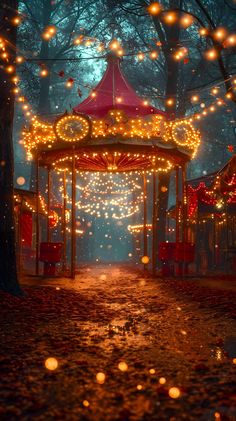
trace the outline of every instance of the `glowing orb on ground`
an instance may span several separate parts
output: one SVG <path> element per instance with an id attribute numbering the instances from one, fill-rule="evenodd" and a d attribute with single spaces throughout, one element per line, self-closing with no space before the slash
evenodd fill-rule
<path id="1" fill-rule="evenodd" d="M 173 387 L 169 389 L 169 396 L 174 399 L 181 397 L 180 396 L 180 392 L 179 388 L 175 387 Z"/>
<path id="2" fill-rule="evenodd" d="M 88 407 L 89 407 L 90 403 L 89 405 L 89 402 L 86 400 L 83 401 L 83 406 Z"/>
<path id="3" fill-rule="evenodd" d="M 51 358 L 47 358 L 45 362 L 45 366 L 48 370 L 53 371 L 57 369 L 58 367 L 58 362 L 56 358 L 50 357 Z"/>
<path id="4" fill-rule="evenodd" d="M 149 258 L 148 256 L 144 256 L 141 258 L 141 262 L 144 264 L 148 264 L 150 259 Z"/>
<path id="5" fill-rule="evenodd" d="M 18 177 L 16 181 L 17 181 L 17 184 L 21 186 L 25 184 L 25 178 L 21 176 L 19 177 Z"/>
<path id="6" fill-rule="evenodd" d="M 128 366 L 126 362 L 123 361 L 118 364 L 118 369 L 123 372 L 124 372 L 128 370 Z"/>
<path id="7" fill-rule="evenodd" d="M 106 378 L 105 374 L 102 372 L 98 372 L 100 373 L 97 373 L 96 377 L 97 383 L 102 384 L 105 382 L 105 378 Z"/>

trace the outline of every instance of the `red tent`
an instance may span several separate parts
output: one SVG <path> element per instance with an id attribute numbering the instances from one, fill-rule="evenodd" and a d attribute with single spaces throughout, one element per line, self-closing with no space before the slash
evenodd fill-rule
<path id="1" fill-rule="evenodd" d="M 91 95 L 73 109 L 74 113 L 82 113 L 93 116 L 97 118 L 103 118 L 110 110 L 115 109 L 123 110 L 128 117 L 135 117 L 156 114 L 164 115 L 165 113 L 150 105 L 136 95 L 136 93 L 126 80 L 120 68 L 120 58 L 110 54 L 107 58 L 108 64 L 106 71 L 102 79 L 93 91 Z"/>

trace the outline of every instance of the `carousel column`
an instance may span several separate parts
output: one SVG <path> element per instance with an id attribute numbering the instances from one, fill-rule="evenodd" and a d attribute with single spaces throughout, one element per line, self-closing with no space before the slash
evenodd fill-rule
<path id="1" fill-rule="evenodd" d="M 152 225 L 152 271 L 154 276 L 156 274 L 156 270 L 157 250 L 157 200 L 156 181 L 156 174 L 157 173 L 153 172 L 153 206 Z"/>
<path id="2" fill-rule="evenodd" d="M 35 232 L 36 237 L 35 248 L 36 246 L 35 265 L 35 272 L 37 276 L 39 273 L 39 158 L 37 155 L 36 164 L 36 234 Z"/>
<path id="3" fill-rule="evenodd" d="M 143 256 L 147 256 L 147 180 L 145 172 L 143 175 Z M 144 265 L 144 269 L 147 269 L 147 265 L 145 263 Z"/>
<path id="4" fill-rule="evenodd" d="M 182 167 L 182 225 L 182 241 L 185 242 L 187 241 L 187 192 L 186 173 L 186 166 L 185 163 Z"/>
<path id="5" fill-rule="evenodd" d="M 76 214 L 75 210 L 76 202 L 75 204 L 76 198 L 76 177 L 75 156 L 75 151 L 73 151 L 72 164 L 72 199 L 71 220 L 71 278 L 75 280 L 75 273 L 76 253 Z"/>
<path id="6" fill-rule="evenodd" d="M 66 219 L 67 201 L 66 182 L 66 171 L 64 171 L 63 176 L 63 195 L 62 214 L 62 227 L 63 245 L 63 255 L 62 268 L 64 272 L 66 269 L 67 258 L 66 253 L 66 243 L 67 239 L 66 232 Z"/>
<path id="7" fill-rule="evenodd" d="M 51 240 L 51 236 L 50 221 L 50 217 L 51 199 L 51 171 L 49 167 L 48 166 L 47 175 L 47 184 L 48 188 L 47 201 L 47 242 L 50 242 Z"/>
<path id="8" fill-rule="evenodd" d="M 177 165 L 176 170 L 176 188 L 175 190 L 176 194 L 176 198 L 175 215 L 176 220 L 175 229 L 175 242 L 178 243 L 180 239 L 180 232 L 179 215 L 179 168 Z"/>

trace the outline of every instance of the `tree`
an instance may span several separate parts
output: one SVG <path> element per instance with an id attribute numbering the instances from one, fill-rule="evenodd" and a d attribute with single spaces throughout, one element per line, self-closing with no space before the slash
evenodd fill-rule
<path id="1" fill-rule="evenodd" d="M 5 73 L 5 63 L 2 62 L 0 68 L 0 88 L 1 90 L 0 103 L 0 193 L 1 200 L 0 213 L 0 289 L 16 295 L 21 295 L 22 292 L 18 283 L 17 272 L 15 242 L 14 202 L 13 177 L 14 168 L 13 157 L 13 147 L 12 136 L 14 112 L 14 98 L 12 77 L 12 73 Z M 16 54 L 15 48 L 16 42 L 16 36 L 17 30 L 13 23 L 17 13 L 16 11 L 18 5 L 16 0 L 10 0 L 6 3 L 1 4 L 0 9 L 1 35 L 9 51 L 13 62 Z"/>

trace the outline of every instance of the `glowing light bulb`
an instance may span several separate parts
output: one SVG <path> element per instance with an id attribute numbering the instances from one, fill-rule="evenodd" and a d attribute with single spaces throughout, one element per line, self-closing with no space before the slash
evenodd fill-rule
<path id="1" fill-rule="evenodd" d="M 51 36 L 49 32 L 45 32 L 42 34 L 42 38 L 46 40 L 48 40 L 52 37 Z"/>
<path id="2" fill-rule="evenodd" d="M 227 92 L 225 96 L 227 97 L 225 98 L 231 99 L 233 96 L 232 92 Z"/>
<path id="3" fill-rule="evenodd" d="M 150 53 L 150 57 L 153 59 L 156 59 L 158 56 L 158 52 L 157 51 L 153 51 Z"/>
<path id="4" fill-rule="evenodd" d="M 215 87 L 215 88 L 212 89 L 211 93 L 214 95 L 218 94 L 219 90 L 219 89 Z"/>
<path id="5" fill-rule="evenodd" d="M 216 49 L 213 48 L 211 49 L 207 51 L 206 51 L 205 55 L 208 60 L 214 60 L 218 58 L 218 53 Z"/>
<path id="6" fill-rule="evenodd" d="M 13 18 L 12 22 L 14 25 L 18 25 L 22 22 L 21 21 L 20 17 L 16 16 L 18 17 Z"/>
<path id="7" fill-rule="evenodd" d="M 143 53 L 139 53 L 138 56 L 137 56 L 139 61 L 142 61 L 145 57 Z"/>
<path id="8" fill-rule="evenodd" d="M 181 16 L 180 20 L 180 24 L 183 28 L 187 28 L 193 24 L 194 20 L 192 16 L 187 14 L 186 14 L 182 16 Z"/>
<path id="9" fill-rule="evenodd" d="M 174 24 L 176 22 L 177 18 L 177 17 L 176 13 L 172 12 L 168 12 L 166 13 L 165 13 L 164 17 L 164 21 L 168 24 Z"/>
<path id="10" fill-rule="evenodd" d="M 172 106 L 174 104 L 174 100 L 171 98 L 169 98 L 166 102 L 166 103 L 168 106 Z"/>
<path id="11" fill-rule="evenodd" d="M 200 28 L 199 30 L 199 34 L 202 36 L 207 36 L 209 32 L 207 28 Z"/>
<path id="12" fill-rule="evenodd" d="M 221 28 L 223 27 L 219 28 L 215 31 L 214 30 L 213 37 L 218 41 L 223 41 L 227 36 L 227 30 L 226 32 L 225 28 Z"/>
<path id="13" fill-rule="evenodd" d="M 56 34 L 57 30 L 55 26 L 51 25 L 51 26 L 47 28 L 47 31 L 52 35 Z"/>
<path id="14" fill-rule="evenodd" d="M 148 13 L 152 15 L 156 15 L 160 14 L 162 10 L 162 6 L 158 2 L 154 2 L 150 4 L 147 8 Z"/>
<path id="15" fill-rule="evenodd" d="M 191 99 L 192 102 L 198 102 L 199 100 L 199 96 L 197 95 L 193 95 Z"/>
<path id="16" fill-rule="evenodd" d="M 17 56 L 16 58 L 16 62 L 18 63 L 22 63 L 24 60 L 25 59 L 21 56 Z"/>
<path id="17" fill-rule="evenodd" d="M 234 34 L 231 35 L 227 38 L 225 42 L 225 46 L 228 47 L 235 46 L 236 44 L 236 35 Z"/>
<path id="18" fill-rule="evenodd" d="M 43 77 L 47 77 L 49 72 L 48 71 L 47 69 L 41 69 L 40 72 L 40 76 Z"/>
<path id="19" fill-rule="evenodd" d="M 6 67 L 6 72 L 9 73 L 13 73 L 15 69 L 14 66 L 10 65 Z"/>
<path id="20" fill-rule="evenodd" d="M 113 50 L 117 50 L 120 46 L 119 42 L 116 40 L 114 40 L 110 42 L 109 47 L 109 48 Z"/>

